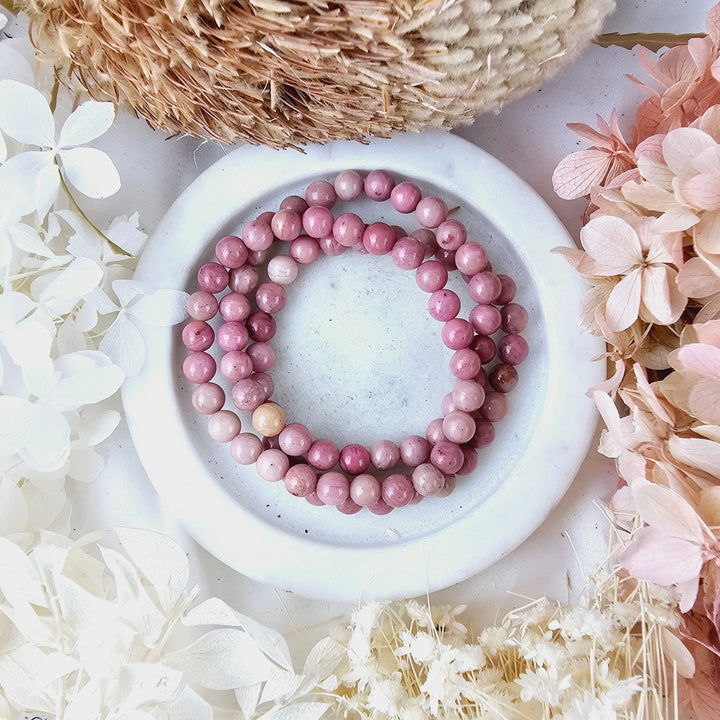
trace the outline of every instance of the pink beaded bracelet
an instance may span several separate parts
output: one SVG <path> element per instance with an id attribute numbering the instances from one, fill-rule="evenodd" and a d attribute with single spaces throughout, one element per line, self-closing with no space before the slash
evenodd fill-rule
<path id="1" fill-rule="evenodd" d="M 233 459 L 243 465 L 255 464 L 259 476 L 270 482 L 282 481 L 290 493 L 317 505 L 332 505 L 347 515 L 366 507 L 376 514 L 384 514 L 428 496 L 447 496 L 453 491 L 456 475 L 468 474 L 477 466 L 477 451 L 493 442 L 495 424 L 508 412 L 507 394 L 518 384 L 517 367 L 528 355 L 528 345 L 520 334 L 529 322 L 526 309 L 513 301 L 517 287 L 509 276 L 493 273 L 483 246 L 468 240 L 465 225 L 449 217 L 446 203 L 436 196 L 424 197 L 415 183 L 398 182 L 385 170 L 374 170 L 364 177 L 355 170 L 344 170 L 330 183 L 321 179 L 310 184 L 303 197 L 287 196 L 276 213 L 266 212 L 244 226 L 240 237 L 226 235 L 215 245 L 216 262 L 205 263 L 196 274 L 199 288 L 188 300 L 189 321 L 182 330 L 182 341 L 190 353 L 183 362 L 184 376 L 196 386 L 191 397 L 195 410 L 209 416 L 208 429 L 212 439 L 229 444 Z M 276 356 L 269 342 L 277 332 L 274 317 L 286 304 L 286 287 L 298 277 L 299 266 L 312 263 L 321 253 L 336 257 L 348 248 L 376 255 L 390 254 L 397 268 L 415 271 L 416 284 L 429 295 L 429 314 L 442 323 L 442 342 L 451 350 L 450 369 L 457 382 L 441 404 L 442 417 L 431 421 L 424 436 L 411 435 L 398 444 L 382 439 L 368 449 L 356 443 L 339 448 L 330 439 L 314 438 L 305 425 L 287 422 L 284 410 L 272 400 L 274 385 L 270 372 Z M 358 215 L 346 212 L 335 217 L 331 211 L 336 201 L 354 201 L 364 194 L 375 201 L 389 200 L 397 212 L 414 214 L 422 227 L 407 236 L 401 228 L 377 222 L 366 225 Z M 219 368 L 209 351 L 215 341 L 224 352 L 219 363 L 221 375 L 232 384 L 231 399 L 238 411 L 252 413 L 252 425 L 258 434 L 243 432 L 238 414 L 224 408 L 227 393 L 212 380 Z M 455 292 L 445 288 L 451 270 L 458 270 L 466 279 L 470 296 L 476 303 L 466 320 L 458 317 L 462 303 Z M 289 253 L 269 257 L 269 251 L 276 241 L 289 243 Z M 223 321 L 215 332 L 209 323 L 218 313 Z M 496 358 L 500 361 L 487 372 L 483 366 Z M 491 336 L 501 330 L 504 334 L 497 344 Z"/>

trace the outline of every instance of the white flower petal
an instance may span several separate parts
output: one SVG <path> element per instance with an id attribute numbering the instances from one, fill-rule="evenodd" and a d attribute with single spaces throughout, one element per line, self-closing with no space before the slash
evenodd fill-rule
<path id="1" fill-rule="evenodd" d="M 624 273 L 642 260 L 642 248 L 637 233 L 629 224 L 620 218 L 612 216 L 601 216 L 590 220 L 583 228 L 580 235 L 582 244 L 587 253 L 596 261 L 599 267 L 595 269 L 596 274 L 613 275 Z"/>
<path id="2" fill-rule="evenodd" d="M 187 315 L 187 304 L 188 294 L 182 291 L 167 289 L 161 289 L 142 297 L 128 308 L 128 312 L 143 323 L 153 326 L 170 326 L 182 321 Z"/>
<path id="3" fill-rule="evenodd" d="M 77 449 L 73 447 L 70 457 L 70 466 L 68 470 L 68 476 L 78 482 L 88 483 L 93 481 L 99 476 L 103 469 L 105 464 L 103 458 L 96 452 L 90 448 Z"/>
<path id="4" fill-rule="evenodd" d="M 676 281 L 677 271 L 666 265 L 650 265 L 642 270 L 642 304 L 651 316 L 651 319 L 663 325 L 669 325 L 675 322 L 681 315 L 687 303 L 687 299 L 678 289 Z"/>
<path id="5" fill-rule="evenodd" d="M 139 215 L 136 211 L 131 217 L 119 216 L 113 219 L 105 233 L 107 237 L 124 250 L 133 255 L 138 255 L 147 237 L 146 233 L 139 228 Z"/>
<path id="6" fill-rule="evenodd" d="M 61 379 L 51 399 L 52 405 L 63 413 L 86 405 L 97 403 L 115 393 L 121 385 L 124 379 L 124 374 L 120 368 L 115 365 L 105 365 L 83 373 Z"/>
<path id="7" fill-rule="evenodd" d="M 42 472 L 49 472 L 60 468 L 66 461 L 70 454 L 70 427 L 64 416 L 55 409 L 44 404 L 37 407 L 32 419 L 31 426 L 25 436 L 25 445 L 20 451 L 20 457 L 33 468 Z"/>
<path id="8" fill-rule="evenodd" d="M 25 398 L 9 395 L 0 395 L 0 456 L 12 455 L 20 450 L 24 446 L 25 437 L 31 426 L 35 412 L 35 407 Z"/>
<path id="9" fill-rule="evenodd" d="M 39 358 L 49 358 L 53 337 L 49 330 L 41 323 L 31 318 L 19 323 L 15 326 L 7 330 L 4 340 L 7 349 L 14 362 L 21 367 Z"/>
<path id="10" fill-rule="evenodd" d="M 147 292 L 145 284 L 129 279 L 117 279 L 112 282 L 112 289 L 122 306 L 126 308 L 136 296 L 145 294 Z"/>
<path id="11" fill-rule="evenodd" d="M 47 203 L 47 197 L 51 189 L 48 180 L 57 169 L 53 164 L 52 153 L 46 152 L 24 152 L 9 158 L 0 168 L 0 196 L 4 196 L 8 215 L 12 217 L 21 217 L 37 210 L 41 200 L 44 207 Z M 55 168 L 48 173 L 43 173 L 48 167 Z"/>
<path id="12" fill-rule="evenodd" d="M 609 296 L 606 308 L 606 315 L 609 328 L 615 332 L 619 332 L 629 327 L 637 320 L 640 306 L 642 281 L 642 273 L 641 269 L 635 269 L 621 280 L 613 289 Z"/>
<path id="13" fill-rule="evenodd" d="M 118 172 L 109 156 L 102 151 L 92 148 L 82 147 L 59 151 L 59 155 L 65 172 L 70 183 L 78 190 L 90 198 L 105 198 L 111 196 L 119 190 L 121 184 Z"/>
<path id="14" fill-rule="evenodd" d="M 7 477 L 0 477 L 0 535 L 7 535 L 23 531 L 25 529 L 28 513 L 27 505 L 23 493 L 18 487 L 14 479 Z"/>
<path id="15" fill-rule="evenodd" d="M 102 279 L 103 274 L 102 269 L 97 263 L 85 258 L 75 258 L 66 268 L 62 269 L 40 294 L 40 300 L 46 302 L 56 299 L 68 300 L 72 303 L 71 308 L 78 301 L 98 286 Z"/>
<path id="16" fill-rule="evenodd" d="M 85 144 L 105 133 L 113 123 L 115 116 L 115 110 L 112 102 L 87 101 L 80 105 L 66 120 L 60 132 L 58 147 L 67 148 Z"/>
<path id="17" fill-rule="evenodd" d="M 37 145 L 44 148 L 51 148 L 54 144 L 55 123 L 47 101 L 35 88 L 13 80 L 1 80 L 0 85 L 0 129 L 14 139 L 24 144 Z"/>
<path id="18" fill-rule="evenodd" d="M 36 229 L 23 223 L 15 223 L 6 227 L 5 230 L 13 244 L 19 249 L 26 253 L 33 254 L 43 257 L 50 258 L 53 254 L 41 239 Z"/>
<path id="19" fill-rule="evenodd" d="M 119 424 L 121 419 L 120 413 L 114 410 L 102 410 L 96 407 L 88 407 L 83 410 L 80 415 L 81 423 L 77 431 L 79 437 L 82 443 L 89 447 L 92 447 L 102 442 L 109 437 Z"/>
<path id="20" fill-rule="evenodd" d="M 21 320 L 30 314 L 36 305 L 28 296 L 22 293 L 11 291 L 6 291 L 0 294 L 0 332 L 11 328 Z"/>
<path id="21" fill-rule="evenodd" d="M 22 373 L 23 381 L 29 393 L 39 398 L 44 398 L 48 396 L 52 390 L 55 383 L 53 362 L 50 357 L 44 357 L 40 356 L 26 359 L 22 366 Z"/>
<path id="22" fill-rule="evenodd" d="M 35 205 L 39 220 L 42 220 L 47 214 L 55 202 L 60 188 L 60 179 L 58 167 L 54 162 L 43 168 L 40 172 L 37 180 Z"/>
<path id="23" fill-rule="evenodd" d="M 137 375 L 142 368 L 145 360 L 145 345 L 142 335 L 133 322 L 125 315 L 120 315 L 105 333 L 99 346 L 99 350 L 107 355 L 118 366 L 123 369 L 127 378 Z"/>

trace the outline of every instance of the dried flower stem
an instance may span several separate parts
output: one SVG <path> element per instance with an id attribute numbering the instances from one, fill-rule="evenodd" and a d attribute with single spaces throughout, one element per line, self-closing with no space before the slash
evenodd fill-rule
<path id="1" fill-rule="evenodd" d="M 661 33 L 631 33 L 627 34 L 617 33 L 607 33 L 598 36 L 593 42 L 602 47 L 608 47 L 615 46 L 627 49 L 632 49 L 638 45 L 642 45 L 652 52 L 656 52 L 665 47 L 669 48 L 687 44 L 688 41 L 693 38 L 704 37 L 704 34 L 695 34 L 691 33 L 685 34 Z"/>

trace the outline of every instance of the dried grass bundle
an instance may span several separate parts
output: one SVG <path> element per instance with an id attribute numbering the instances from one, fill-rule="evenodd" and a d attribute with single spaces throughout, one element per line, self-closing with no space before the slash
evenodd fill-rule
<path id="1" fill-rule="evenodd" d="M 96 98 L 127 102 L 155 128 L 229 142 L 240 140 L 279 147 L 340 138 L 360 139 L 427 127 L 450 127 L 471 121 L 479 112 L 494 110 L 541 82 L 593 38 L 614 0 L 227 0 L 16 0 L 17 6 L 29 15 L 34 44 L 66 73 L 70 84 L 78 82 Z"/>

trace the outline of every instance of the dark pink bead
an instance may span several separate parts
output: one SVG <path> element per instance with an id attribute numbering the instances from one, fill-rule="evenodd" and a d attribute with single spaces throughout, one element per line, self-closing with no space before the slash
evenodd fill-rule
<path id="1" fill-rule="evenodd" d="M 371 461 L 374 467 L 380 470 L 388 470 L 393 468 L 398 464 L 400 457 L 400 452 L 398 446 L 390 440 L 379 440 L 372 446 L 370 451 Z"/>
<path id="2" fill-rule="evenodd" d="M 262 222 L 270 226 L 274 212 L 270 211 L 264 211 L 254 219 L 258 222 Z"/>
<path id="3" fill-rule="evenodd" d="M 317 474 L 315 470 L 306 464 L 298 464 L 290 467 L 284 478 L 284 483 L 289 493 L 297 497 L 306 497 L 316 491 L 317 479 Z"/>
<path id="4" fill-rule="evenodd" d="M 262 436 L 262 445 L 264 450 L 273 449 L 280 450 L 279 444 L 279 440 L 278 436 Z"/>
<path id="5" fill-rule="evenodd" d="M 527 327 L 528 319 L 528 314 L 526 310 L 523 306 L 516 303 L 508 303 L 502 309 L 501 314 L 503 330 L 509 334 L 517 334 L 522 332 Z"/>
<path id="6" fill-rule="evenodd" d="M 422 245 L 424 252 L 424 257 L 432 257 L 438 248 L 436 240 L 435 234 L 432 230 L 425 228 L 420 228 L 410 233 L 410 236 L 418 240 Z"/>
<path id="7" fill-rule="evenodd" d="M 445 474 L 445 486 L 441 491 L 437 493 L 436 497 L 442 498 L 447 497 L 454 491 L 456 484 L 456 474 Z"/>
<path id="8" fill-rule="evenodd" d="M 412 476 L 412 480 L 415 491 L 422 496 L 431 496 L 436 495 L 445 487 L 445 475 L 433 465 L 430 463 L 422 463 L 413 470 Z"/>
<path id="9" fill-rule="evenodd" d="M 275 362 L 275 352 L 270 344 L 262 342 L 257 342 L 249 345 L 245 351 L 252 361 L 253 371 L 259 373 L 263 373 L 272 368 Z"/>
<path id="10" fill-rule="evenodd" d="M 313 206 L 307 209 L 302 217 L 303 230 L 311 237 L 318 239 L 331 233 L 333 228 L 334 220 L 333 214 L 328 208 L 320 206 Z"/>
<path id="11" fill-rule="evenodd" d="M 368 198 L 377 201 L 384 201 L 390 198 L 392 189 L 395 185 L 395 180 L 389 173 L 383 170 L 373 170 L 365 177 L 364 184 L 364 191 Z"/>
<path id="12" fill-rule="evenodd" d="M 310 207 L 319 206 L 326 208 L 332 208 L 336 201 L 337 197 L 336 191 L 332 183 L 324 180 L 319 180 L 311 183 L 306 190 L 305 195 L 305 199 Z"/>
<path id="13" fill-rule="evenodd" d="M 286 303 L 286 292 L 284 287 L 277 283 L 271 282 L 267 282 L 260 285 L 257 289 L 255 295 L 256 303 L 259 310 L 270 314 L 274 314 L 282 310 Z"/>
<path id="14" fill-rule="evenodd" d="M 230 275 L 229 286 L 232 291 L 245 295 L 250 293 L 258 286 L 259 280 L 259 276 L 256 268 L 250 265 L 245 265 L 243 267 L 231 270 Z"/>
<path id="15" fill-rule="evenodd" d="M 439 247 L 445 250 L 456 251 L 466 242 L 467 234 L 465 226 L 457 220 L 449 219 L 440 223 L 436 230 L 436 240 Z"/>
<path id="16" fill-rule="evenodd" d="M 340 244 L 346 247 L 352 247 L 357 243 L 362 241 L 365 225 L 364 221 L 357 215 L 353 213 L 343 213 L 337 217 L 332 226 L 332 234 L 335 240 Z"/>
<path id="17" fill-rule="evenodd" d="M 199 270 L 197 277 L 200 288 L 210 293 L 217 294 L 227 287 L 229 279 L 229 275 L 227 269 L 215 262 L 205 263 Z"/>
<path id="18" fill-rule="evenodd" d="M 250 339 L 259 342 L 267 342 L 275 335 L 276 329 L 276 323 L 273 317 L 267 313 L 259 311 L 250 315 L 247 320 L 246 325 Z"/>
<path id="19" fill-rule="evenodd" d="M 458 350 L 469 346 L 473 338 L 473 329 L 469 322 L 460 318 L 455 318 L 446 322 L 443 327 L 441 334 L 443 342 L 447 347 L 453 350 Z"/>
<path id="20" fill-rule="evenodd" d="M 459 444 L 467 442 L 473 437 L 476 429 L 476 425 L 475 421 L 469 413 L 461 410 L 454 410 L 444 417 L 443 424 L 443 433 L 448 441 Z"/>
<path id="21" fill-rule="evenodd" d="M 508 276 L 503 274 L 498 274 L 497 276 L 501 283 L 501 292 L 496 300 L 497 304 L 502 305 L 509 303 L 514 299 L 516 292 L 516 284 L 514 280 Z"/>
<path id="22" fill-rule="evenodd" d="M 455 264 L 455 251 L 446 250 L 438 248 L 435 253 L 435 259 L 442 264 L 449 271 L 453 271 L 456 269 Z"/>
<path id="23" fill-rule="evenodd" d="M 522 336 L 512 334 L 505 336 L 499 341 L 497 354 L 500 360 L 510 365 L 517 365 L 523 362 L 527 357 L 529 350 L 528 344 Z"/>
<path id="24" fill-rule="evenodd" d="M 363 507 L 374 505 L 381 497 L 381 484 L 373 475 L 367 474 L 360 474 L 352 479 L 350 485 L 350 497 L 354 502 Z"/>
<path id="25" fill-rule="evenodd" d="M 265 401 L 265 394 L 261 384 L 251 377 L 240 380 L 234 384 L 231 393 L 231 397 L 233 402 L 238 409 L 245 412 L 252 412 Z"/>
<path id="26" fill-rule="evenodd" d="M 493 340 L 487 336 L 476 335 L 473 339 L 470 345 L 470 349 L 474 350 L 478 355 L 482 364 L 484 364 L 492 360 L 495 356 L 496 350 L 496 346 Z"/>
<path id="27" fill-rule="evenodd" d="M 478 449 L 484 448 L 491 444 L 495 437 L 495 429 L 493 423 L 487 420 L 480 419 L 476 421 L 476 430 L 474 436 L 467 444 L 471 447 Z"/>
<path id="28" fill-rule="evenodd" d="M 496 301 L 502 289 L 500 281 L 496 275 L 489 271 L 484 271 L 473 275 L 468 284 L 468 290 L 471 297 L 479 304 L 490 304 Z"/>
<path id="29" fill-rule="evenodd" d="M 370 464 L 370 453 L 365 447 L 359 444 L 349 444 L 342 449 L 339 455 L 339 464 L 342 470 L 352 475 L 358 475 L 364 473 L 368 468 Z"/>
<path id="30" fill-rule="evenodd" d="M 501 324 L 501 313 L 494 305 L 486 304 L 478 304 L 470 311 L 469 320 L 475 331 L 481 335 L 491 335 L 497 331 Z"/>
<path id="31" fill-rule="evenodd" d="M 422 263 L 424 256 L 424 251 L 422 245 L 417 239 L 409 237 L 405 237 L 397 240 L 392 249 L 391 254 L 394 264 L 399 268 L 405 270 L 416 269 Z"/>
<path id="32" fill-rule="evenodd" d="M 273 232 L 270 223 L 264 220 L 257 220 L 247 223 L 244 227 L 242 233 L 242 239 L 246 247 L 250 251 L 260 251 L 268 249 L 272 244 L 274 240 Z"/>
<path id="33" fill-rule="evenodd" d="M 300 214 L 291 210 L 281 210 L 274 214 L 271 226 L 274 235 L 281 241 L 289 242 L 300 236 L 302 229 L 302 219 Z"/>
<path id="34" fill-rule="evenodd" d="M 442 430 L 444 418 L 436 418 L 429 423 L 426 432 L 426 438 L 430 444 L 432 446 L 443 440 L 446 440 Z"/>
<path id="35" fill-rule="evenodd" d="M 394 508 L 389 505 L 381 498 L 374 504 L 369 506 L 369 510 L 376 515 L 385 515 L 391 512 Z"/>
<path id="36" fill-rule="evenodd" d="M 423 227 L 430 228 L 436 228 L 447 218 L 448 208 L 444 201 L 438 197 L 434 196 L 430 196 L 422 198 L 417 206 L 415 213 L 418 220 Z"/>
<path id="37" fill-rule="evenodd" d="M 192 319 L 206 321 L 211 319 L 218 313 L 218 302 L 214 295 L 204 290 L 193 292 L 188 298 L 187 303 L 188 314 Z"/>
<path id="38" fill-rule="evenodd" d="M 448 440 L 445 440 L 438 443 L 433 446 L 430 454 L 430 460 L 432 464 L 442 472 L 447 475 L 456 473 L 462 466 L 464 460 L 464 456 L 462 450 L 459 445 Z"/>
<path id="39" fill-rule="evenodd" d="M 253 267 L 258 267 L 263 265 L 267 262 L 268 256 L 268 250 L 261 250 L 257 251 L 250 251 L 248 255 L 247 264 Z"/>
<path id="40" fill-rule="evenodd" d="M 249 316 L 252 308 L 250 301 L 245 294 L 235 292 L 231 292 L 222 297 L 219 304 L 219 311 L 224 320 L 229 321 L 244 322 Z"/>
<path id="41" fill-rule="evenodd" d="M 383 255 L 389 253 L 395 243 L 395 235 L 391 227 L 385 223 L 379 222 L 370 225 L 366 228 L 363 234 L 362 241 L 365 248 L 373 255 Z"/>
<path id="42" fill-rule="evenodd" d="M 263 402 L 270 400 L 274 391 L 274 382 L 271 375 L 265 372 L 254 372 L 251 377 L 259 384 L 263 392 L 264 399 Z"/>
<path id="43" fill-rule="evenodd" d="M 476 450 L 469 446 L 463 446 L 461 449 L 464 456 L 464 460 L 463 464 L 456 474 L 462 476 L 470 474 L 477 468 L 478 462 L 478 455 Z"/>
<path id="44" fill-rule="evenodd" d="M 489 377 L 489 383 L 494 390 L 505 393 L 512 391 L 517 386 L 518 380 L 518 373 L 514 366 L 502 363 L 496 366 L 492 370 Z"/>
<path id="45" fill-rule="evenodd" d="M 290 456 L 297 456 L 304 455 L 309 449 L 312 443 L 312 436 L 308 428 L 303 425 L 296 423 L 290 423 L 279 433 L 279 441 L 280 447 L 284 452 Z"/>
<path id="46" fill-rule="evenodd" d="M 310 504 L 314 506 L 322 506 L 325 504 L 319 498 L 316 492 L 312 492 L 312 493 L 305 497 L 306 501 Z"/>
<path id="47" fill-rule="evenodd" d="M 486 394 L 485 400 L 480 410 L 480 414 L 484 419 L 493 423 L 502 420 L 508 412 L 508 403 L 507 396 L 499 392 L 491 391 Z"/>
<path id="48" fill-rule="evenodd" d="M 395 237 L 395 241 L 396 241 L 406 236 L 407 234 L 401 226 L 397 225 L 391 225 L 391 229 L 392 229 Z"/>
<path id="49" fill-rule="evenodd" d="M 429 457 L 431 446 L 427 439 L 418 435 L 412 435 L 404 439 L 399 445 L 401 461 L 408 467 L 415 467 L 427 461 Z"/>
<path id="50" fill-rule="evenodd" d="M 401 182 L 392 189 L 390 197 L 392 205 L 397 211 L 405 214 L 414 212 L 422 196 L 420 189 L 415 184 L 408 182 Z"/>
<path id="51" fill-rule="evenodd" d="M 471 242 L 466 242 L 457 249 L 455 259 L 455 263 L 458 270 L 465 275 L 470 277 L 484 270 L 487 265 L 487 252 L 481 245 Z"/>
<path id="52" fill-rule="evenodd" d="M 444 289 L 433 292 L 428 301 L 428 309 L 430 314 L 433 319 L 446 322 L 456 317 L 459 312 L 461 307 L 461 303 L 457 294 L 452 291 Z"/>
<path id="53" fill-rule="evenodd" d="M 182 331 L 182 339 L 186 348 L 194 352 L 207 350 L 212 345 L 214 338 L 214 331 L 206 322 L 198 320 L 192 320 L 186 324 Z"/>
<path id="54" fill-rule="evenodd" d="M 329 470 L 337 464 L 339 457 L 339 451 L 336 445 L 331 441 L 327 439 L 318 439 L 313 442 L 308 451 L 307 456 L 308 462 L 314 467 L 320 470 Z"/>
<path id="55" fill-rule="evenodd" d="M 333 184 L 337 196 L 340 200 L 347 201 L 352 201 L 357 199 L 362 195 L 364 187 L 364 180 L 361 174 L 354 170 L 342 170 L 336 177 Z"/>
<path id="56" fill-rule="evenodd" d="M 183 372 L 185 376 L 190 382 L 198 384 L 210 381 L 216 372 L 216 363 L 213 357 L 205 352 L 193 352 L 184 359 L 183 366 Z"/>
<path id="57" fill-rule="evenodd" d="M 350 484 L 348 478 L 340 472 L 335 471 L 331 471 L 325 473 L 318 478 L 315 492 L 320 500 L 327 505 L 338 505 L 345 501 L 349 496 L 350 492 Z"/>
<path id="58" fill-rule="evenodd" d="M 451 358 L 450 363 L 450 369 L 453 375 L 459 379 L 469 380 L 476 377 L 482 368 L 482 365 L 479 356 L 474 351 L 469 348 L 463 348 L 455 352 Z"/>
<path id="59" fill-rule="evenodd" d="M 335 240 L 335 239 L 331 234 L 322 238 L 318 239 L 318 245 L 322 253 L 328 256 L 338 256 L 344 253 L 347 248 Z"/>
<path id="60" fill-rule="evenodd" d="M 351 497 L 349 497 L 335 507 L 340 512 L 345 515 L 351 515 L 356 513 L 360 511 L 362 507 L 353 501 Z"/>
<path id="61" fill-rule="evenodd" d="M 299 264 L 306 265 L 310 264 L 316 260 L 320 253 L 320 249 L 316 240 L 307 236 L 303 236 L 297 238 L 291 242 L 290 249 L 290 254 L 292 258 L 296 260 Z"/>
<path id="62" fill-rule="evenodd" d="M 303 197 L 296 195 L 290 195 L 283 199 L 279 207 L 279 210 L 289 210 L 301 216 L 309 207 L 307 202 Z"/>
<path id="63" fill-rule="evenodd" d="M 434 292 L 443 288 L 447 282 L 448 278 L 448 271 L 441 263 L 436 260 L 430 260 L 422 263 L 416 270 L 416 282 L 419 288 L 426 292 Z"/>
<path id="64" fill-rule="evenodd" d="M 229 269 L 234 269 L 243 266 L 248 256 L 248 249 L 240 238 L 233 236 L 226 236 L 216 243 L 215 253 L 217 260 L 224 266 Z"/>
<path id="65" fill-rule="evenodd" d="M 220 361 L 220 370 L 222 375 L 228 380 L 233 383 L 250 376 L 253 370 L 253 363 L 250 357 L 244 351 L 231 351 L 224 354 Z"/>
<path id="66" fill-rule="evenodd" d="M 413 499 L 415 495 L 415 489 L 411 479 L 408 475 L 398 474 L 390 474 L 382 483 L 382 498 L 390 507 L 402 507 L 408 505 Z"/>
<path id="67" fill-rule="evenodd" d="M 225 351 L 243 350 L 249 339 L 249 335 L 245 326 L 239 322 L 224 322 L 218 329 L 217 336 L 218 345 Z"/>

